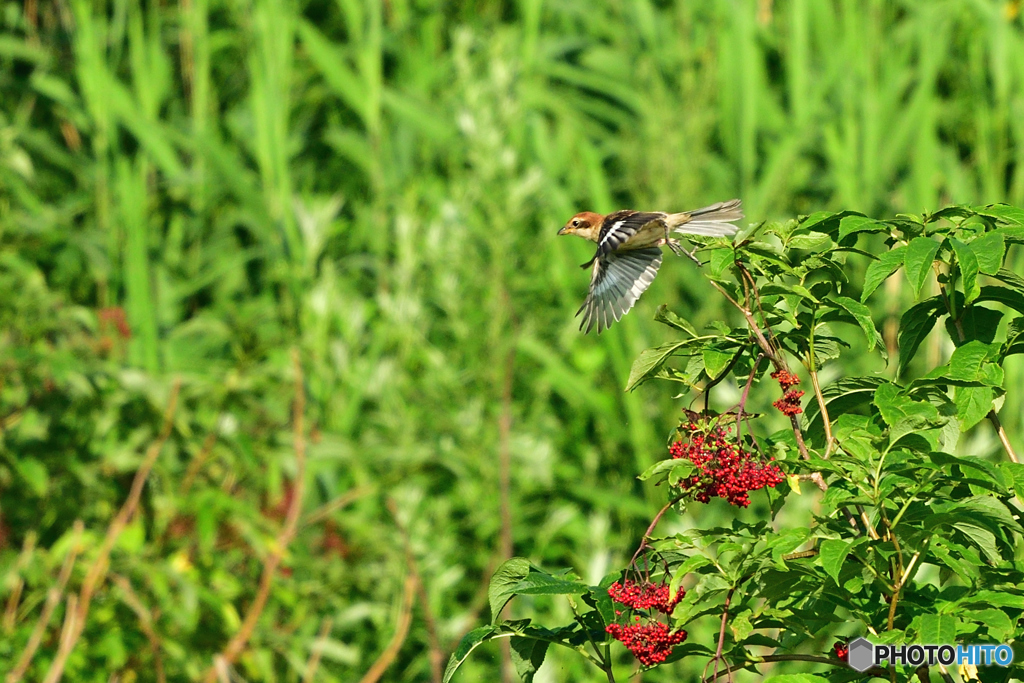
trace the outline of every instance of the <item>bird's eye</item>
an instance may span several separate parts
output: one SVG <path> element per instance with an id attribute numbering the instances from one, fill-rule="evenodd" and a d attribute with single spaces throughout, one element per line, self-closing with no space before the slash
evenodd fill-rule
<path id="1" fill-rule="evenodd" d="M 578 227 L 580 223 L 579 219 L 574 219 L 572 222 L 572 226 L 574 227 Z"/>

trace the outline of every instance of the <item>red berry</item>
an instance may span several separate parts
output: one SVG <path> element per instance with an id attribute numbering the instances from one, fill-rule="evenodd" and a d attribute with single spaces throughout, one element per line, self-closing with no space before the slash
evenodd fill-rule
<path id="1" fill-rule="evenodd" d="M 725 498 L 732 504 L 742 507 L 750 505 L 749 492 L 769 486 L 773 487 L 783 480 L 782 471 L 769 460 L 765 460 L 746 450 L 720 426 L 713 427 L 704 432 L 695 426 L 690 429 L 689 442 L 677 441 L 670 446 L 670 453 L 674 458 L 690 460 L 696 467 L 696 473 L 679 483 L 679 487 L 700 502 L 707 502 L 713 497 Z"/>

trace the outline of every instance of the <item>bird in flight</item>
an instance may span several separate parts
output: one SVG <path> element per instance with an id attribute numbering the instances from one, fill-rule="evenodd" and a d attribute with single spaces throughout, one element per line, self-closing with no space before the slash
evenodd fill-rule
<path id="1" fill-rule="evenodd" d="M 730 223 L 744 218 L 739 198 L 687 212 L 674 213 L 622 210 L 606 215 L 589 212 L 578 213 L 559 230 L 558 235 L 575 235 L 597 243 L 596 255 L 581 268 L 593 267 L 589 293 L 576 315 L 583 314 L 580 329 L 588 333 L 596 326 L 598 334 L 626 314 L 653 280 L 662 262 L 661 245 L 668 245 L 676 255 L 685 255 L 700 263 L 693 253 L 685 250 L 677 239 L 671 237 L 671 233 L 710 236 L 726 236 L 735 234 L 738 228 Z"/>

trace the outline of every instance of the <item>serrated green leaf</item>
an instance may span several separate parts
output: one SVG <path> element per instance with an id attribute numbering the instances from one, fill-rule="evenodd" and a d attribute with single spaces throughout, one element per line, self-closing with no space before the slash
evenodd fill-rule
<path id="1" fill-rule="evenodd" d="M 839 575 L 843 565 L 853 546 L 852 541 L 837 539 L 830 539 L 822 542 L 819 547 L 819 557 L 822 567 L 831 578 L 838 584 L 839 582 Z"/>
<path id="2" fill-rule="evenodd" d="M 764 285 L 760 290 L 761 296 L 782 295 L 791 295 L 801 299 L 806 299 L 818 303 L 818 299 L 806 288 L 799 285 L 775 282 Z"/>
<path id="3" fill-rule="evenodd" d="M 625 391 L 630 391 L 652 377 L 675 352 L 689 344 L 693 340 L 685 340 L 666 344 L 653 348 L 644 350 L 632 365 Z"/>
<path id="4" fill-rule="evenodd" d="M 949 369 L 946 375 L 951 379 L 957 380 L 970 381 L 978 379 L 984 361 L 995 354 L 995 350 L 991 345 L 976 341 L 971 341 L 955 349 L 949 360 Z"/>
<path id="5" fill-rule="evenodd" d="M 813 231 L 806 234 L 796 235 L 790 238 L 786 245 L 790 249 L 798 249 L 814 251 L 819 251 L 834 245 L 831 238 L 828 234 Z"/>
<path id="6" fill-rule="evenodd" d="M 463 637 L 450 657 L 442 678 L 442 683 L 448 683 L 472 651 L 481 644 L 491 639 L 500 630 L 496 626 L 484 626 L 472 630 Z"/>
<path id="7" fill-rule="evenodd" d="M 1024 226 L 1024 209 L 1019 208 L 1005 204 L 993 204 L 982 207 L 975 207 L 975 211 L 980 214 L 996 218 L 1002 223 L 1011 225 Z"/>
<path id="8" fill-rule="evenodd" d="M 655 476 L 669 471 L 680 464 L 680 459 L 664 459 L 653 464 L 649 467 L 640 475 L 638 477 L 641 481 L 645 481 Z"/>
<path id="9" fill-rule="evenodd" d="M 726 369 L 737 352 L 734 348 L 725 349 L 713 344 L 704 347 L 702 354 L 705 370 L 711 379 L 717 379 L 720 374 Z"/>
<path id="10" fill-rule="evenodd" d="M 901 389 L 892 383 L 887 382 L 880 385 L 874 394 L 874 403 L 879 410 L 883 419 L 890 427 L 894 427 L 899 423 L 913 420 L 920 428 L 939 418 L 938 409 L 929 402 L 915 400 L 904 394 Z"/>
<path id="11" fill-rule="evenodd" d="M 956 642 L 956 618 L 950 615 L 936 614 L 924 614 L 921 618 L 921 624 L 919 634 L 919 640 L 924 643 L 934 644 L 951 643 Z"/>
<path id="12" fill-rule="evenodd" d="M 710 255 L 709 270 L 712 276 L 720 278 L 735 261 L 735 252 L 733 248 L 729 247 L 727 248 L 720 248 L 712 249 Z"/>
<path id="13" fill-rule="evenodd" d="M 992 388 L 985 386 L 980 387 L 970 386 L 956 386 L 954 392 L 954 402 L 957 408 L 957 418 L 960 423 L 961 432 L 965 432 L 982 420 L 992 408 L 994 396 Z"/>
<path id="14" fill-rule="evenodd" d="M 983 552 L 990 562 L 994 564 L 999 563 L 1002 559 L 999 553 L 995 536 L 990 530 L 972 521 L 965 520 L 953 523 L 952 526 L 963 533 L 970 541 L 973 545 Z"/>
<path id="15" fill-rule="evenodd" d="M 743 640 L 753 631 L 753 627 L 750 622 L 750 610 L 745 610 L 731 617 L 729 624 L 735 639 L 739 641 Z"/>
<path id="16" fill-rule="evenodd" d="M 699 336 L 693 325 L 673 312 L 669 310 L 667 304 L 663 304 L 658 307 L 655 315 L 654 320 L 687 333 L 692 337 Z"/>
<path id="17" fill-rule="evenodd" d="M 500 614 L 505 605 L 515 594 L 515 587 L 531 573 L 531 565 L 527 559 L 520 557 L 515 557 L 507 560 L 495 571 L 489 584 L 488 595 L 492 618 L 492 624 L 497 623 L 500 618 Z"/>
<path id="18" fill-rule="evenodd" d="M 515 637 L 510 638 L 511 659 L 518 674 L 524 683 L 532 683 L 537 672 L 543 662 L 549 646 L 548 642 L 531 638 Z"/>
<path id="19" fill-rule="evenodd" d="M 992 301 L 1000 303 L 1015 310 L 1020 313 L 1024 313 L 1024 292 L 1019 292 L 1011 288 L 996 286 L 985 286 L 980 288 L 980 293 L 978 297 L 978 301 Z"/>
<path id="20" fill-rule="evenodd" d="M 874 393 L 883 380 L 876 377 L 849 377 L 840 379 L 822 388 L 822 393 L 830 418 L 834 421 L 844 414 L 862 405 L 869 403 L 873 400 Z M 822 443 L 824 439 L 824 429 L 823 420 L 817 401 L 813 401 L 808 404 L 806 411 L 806 417 L 808 425 L 805 436 L 816 443 Z"/>
<path id="21" fill-rule="evenodd" d="M 1004 235 L 995 231 L 991 231 L 982 234 L 968 243 L 977 257 L 980 272 L 993 275 L 1001 269 L 1006 249 Z"/>
<path id="22" fill-rule="evenodd" d="M 869 345 L 868 351 L 873 350 L 876 345 L 880 347 L 884 350 L 884 341 L 876 328 L 872 319 L 870 309 L 866 306 L 858 302 L 851 298 L 843 296 L 836 296 L 832 300 L 852 315 L 860 326 L 864 333 Z"/>
<path id="23" fill-rule="evenodd" d="M 1003 610 L 992 608 L 978 610 L 966 610 L 959 613 L 960 618 L 978 623 L 986 627 L 989 636 L 996 642 L 1009 642 L 1013 631 L 1013 623 Z"/>
<path id="24" fill-rule="evenodd" d="M 902 373 L 916 353 L 917 349 L 930 332 L 938 318 L 943 311 L 943 304 L 939 297 L 934 297 L 919 303 L 907 310 L 901 318 L 898 336 L 899 355 L 898 372 Z"/>
<path id="25" fill-rule="evenodd" d="M 867 268 L 861 299 L 863 303 L 876 290 L 878 286 L 895 272 L 903 265 L 907 247 L 899 246 L 882 254 L 877 260 L 873 260 Z"/>
<path id="26" fill-rule="evenodd" d="M 966 303 L 974 301 L 980 293 L 980 286 L 978 282 L 979 268 L 979 261 L 972 247 L 952 237 L 950 241 L 953 247 L 962 279 Z"/>
<path id="27" fill-rule="evenodd" d="M 615 572 L 604 577 L 598 586 L 592 586 L 588 594 L 583 595 L 584 602 L 594 608 L 599 614 L 604 625 L 612 623 L 615 619 L 615 607 L 611 598 L 608 592 L 608 588 L 620 578 L 621 572 Z"/>
<path id="28" fill-rule="evenodd" d="M 922 289 L 928 278 L 940 246 L 938 242 L 928 237 L 916 237 L 908 243 L 904 258 L 904 266 L 908 281 L 915 295 L 919 296 Z"/>
<path id="29" fill-rule="evenodd" d="M 887 229 L 885 225 L 873 219 L 863 216 L 850 215 L 843 218 L 840 223 L 837 241 L 841 243 L 846 236 L 853 234 L 863 232 L 879 232 Z"/>
<path id="30" fill-rule="evenodd" d="M 677 486 L 679 482 L 691 476 L 696 469 L 692 462 L 680 460 L 676 467 L 671 469 L 668 476 L 668 482 L 670 486 Z"/>

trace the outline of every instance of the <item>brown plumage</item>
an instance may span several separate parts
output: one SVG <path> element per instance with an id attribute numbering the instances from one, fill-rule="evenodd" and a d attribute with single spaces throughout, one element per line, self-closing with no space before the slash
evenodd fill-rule
<path id="1" fill-rule="evenodd" d="M 674 213 L 621 210 L 604 216 L 593 212 L 583 212 L 575 215 L 557 233 L 576 235 L 597 243 L 597 250 L 593 258 L 581 267 L 593 267 L 592 278 L 587 299 L 576 314 L 584 313 L 580 328 L 588 333 L 596 326 L 598 334 L 626 314 L 654 279 L 662 260 L 661 245 L 668 245 L 676 255 L 687 255 L 699 264 L 695 256 L 683 249 L 678 240 L 671 237 L 671 233 L 713 236 L 727 236 L 736 233 L 737 226 L 730 224 L 743 218 L 740 199 L 735 199 L 688 212 Z"/>

